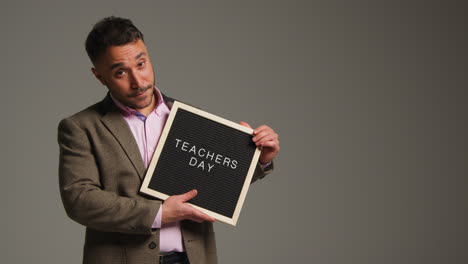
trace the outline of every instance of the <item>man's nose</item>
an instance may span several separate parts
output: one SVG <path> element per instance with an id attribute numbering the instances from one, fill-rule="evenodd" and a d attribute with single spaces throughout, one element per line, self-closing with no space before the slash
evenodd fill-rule
<path id="1" fill-rule="evenodd" d="M 130 74 L 131 76 L 131 87 L 136 89 L 144 86 L 144 81 L 142 77 L 136 72 L 135 71 Z"/>

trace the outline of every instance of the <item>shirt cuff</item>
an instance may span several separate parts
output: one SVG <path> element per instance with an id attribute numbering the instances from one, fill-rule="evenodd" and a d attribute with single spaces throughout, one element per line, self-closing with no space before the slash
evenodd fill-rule
<path id="1" fill-rule="evenodd" d="M 162 205 L 161 205 L 157 214 L 153 222 L 152 227 L 153 228 L 161 228 L 162 214 Z"/>
<path id="2" fill-rule="evenodd" d="M 262 169 L 264 169 L 269 166 L 272 162 L 271 160 L 270 162 L 269 162 L 265 164 L 262 164 L 260 161 L 259 163 Z"/>

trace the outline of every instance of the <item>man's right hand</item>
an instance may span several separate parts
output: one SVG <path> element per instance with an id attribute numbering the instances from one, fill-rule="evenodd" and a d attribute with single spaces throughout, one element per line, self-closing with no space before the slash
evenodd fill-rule
<path id="1" fill-rule="evenodd" d="M 197 190 L 192 190 L 188 192 L 180 195 L 174 195 L 165 200 L 162 206 L 162 224 L 170 223 L 187 219 L 200 223 L 204 221 L 214 222 L 216 220 L 214 218 L 196 209 L 190 205 L 186 203 L 188 201 L 194 198 L 197 194 Z"/>

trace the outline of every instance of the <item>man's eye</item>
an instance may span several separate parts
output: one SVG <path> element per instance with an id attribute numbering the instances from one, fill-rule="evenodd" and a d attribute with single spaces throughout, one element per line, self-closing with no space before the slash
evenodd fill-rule
<path id="1" fill-rule="evenodd" d="M 118 76 L 122 76 L 126 73 L 125 72 L 120 70 L 121 71 L 117 71 L 116 74 Z"/>
<path id="2" fill-rule="evenodd" d="M 141 67 L 145 65 L 145 62 L 143 61 L 141 62 L 140 63 L 139 61 L 138 66 Z"/>

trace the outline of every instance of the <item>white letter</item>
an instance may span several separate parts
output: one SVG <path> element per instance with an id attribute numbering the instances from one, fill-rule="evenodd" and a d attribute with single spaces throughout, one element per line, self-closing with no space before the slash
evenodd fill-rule
<path id="1" fill-rule="evenodd" d="M 218 154 L 217 154 L 215 161 L 216 163 L 221 164 L 220 159 L 221 161 L 222 155 Z"/>
<path id="2" fill-rule="evenodd" d="M 187 142 L 183 142 L 181 149 L 185 151 L 187 151 L 187 148 L 189 143 Z"/>
<path id="3" fill-rule="evenodd" d="M 229 167 L 230 159 L 227 157 L 225 157 L 223 161 L 223 165 Z M 224 164 L 227 163 L 227 165 Z"/>
<path id="4" fill-rule="evenodd" d="M 199 153 L 203 150 L 204 153 L 207 151 L 203 148 L 200 148 L 198 152 L 198 154 L 200 157 L 204 157 L 205 154 L 201 154 Z"/>
<path id="5" fill-rule="evenodd" d="M 204 169 L 204 161 L 201 161 L 197 167 L 198 168 L 202 167 L 203 171 Z"/>
<path id="6" fill-rule="evenodd" d="M 190 167 L 191 166 L 195 166 L 197 163 L 197 159 L 195 157 L 191 157 L 191 158 L 189 162 Z M 192 161 L 194 161 L 193 165 L 192 162 Z"/>
<path id="7" fill-rule="evenodd" d="M 180 139 L 176 139 L 177 143 L 176 144 L 176 148 L 177 148 L 179 143 L 181 140 Z"/>
<path id="8" fill-rule="evenodd" d="M 194 144 L 191 149 L 190 148 L 189 153 L 192 152 L 194 153 L 192 154 L 196 154 L 196 147 Z"/>
<path id="9" fill-rule="evenodd" d="M 231 168 L 234 169 L 236 169 L 237 165 L 237 160 L 233 160 L 231 164 Z"/>
<path id="10" fill-rule="evenodd" d="M 209 158 L 211 154 L 211 160 L 213 160 L 214 154 L 215 153 L 211 153 L 209 150 L 207 156 L 206 154 L 206 159 L 210 159 Z"/>
<path id="11" fill-rule="evenodd" d="M 208 168 L 209 166 L 208 171 L 209 173 L 211 170 L 214 166 L 215 165 L 211 165 L 209 162 L 208 164 Z"/>

